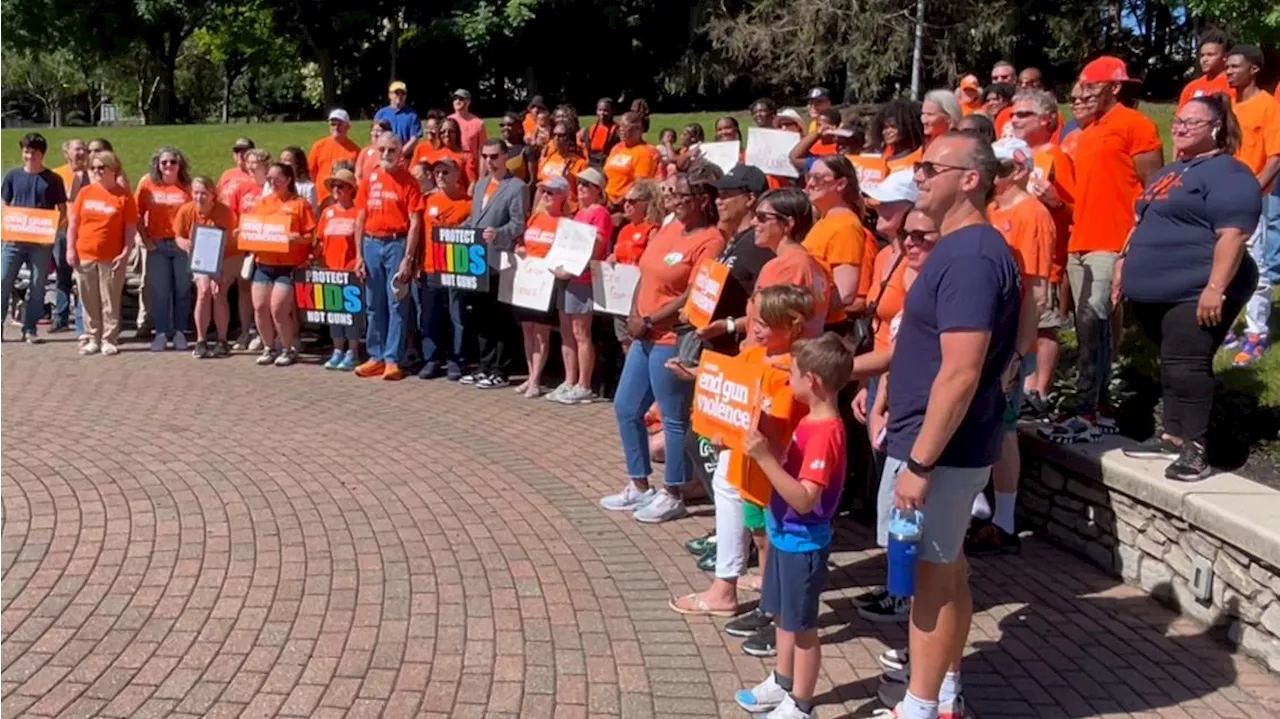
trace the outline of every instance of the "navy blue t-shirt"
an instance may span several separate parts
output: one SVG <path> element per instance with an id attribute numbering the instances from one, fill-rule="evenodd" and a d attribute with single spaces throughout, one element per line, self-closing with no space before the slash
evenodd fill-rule
<path id="1" fill-rule="evenodd" d="M 49 210 L 56 209 L 57 205 L 67 201 L 64 184 L 61 177 L 51 170 L 47 168 L 36 174 L 30 174 L 20 167 L 5 173 L 2 183 L 2 195 L 4 203 L 11 206 Z"/>
<path id="2" fill-rule="evenodd" d="M 1247 238 L 1255 229 L 1261 216 L 1261 190 L 1256 178 L 1247 166 L 1229 155 L 1219 154 L 1212 157 L 1174 162 L 1161 169 L 1151 180 L 1136 204 L 1138 222 L 1131 236 L 1122 278 L 1122 287 L 1125 297 L 1142 302 L 1195 302 L 1208 283 L 1217 239 L 1216 231 L 1225 228 L 1238 228 Z M 1224 294 L 1243 299 L 1252 292 L 1256 283 L 1256 270 L 1247 256 Z"/>
<path id="3" fill-rule="evenodd" d="M 940 466 L 970 468 L 993 465 L 999 455 L 1004 405 L 1001 376 L 1015 350 L 1022 291 L 1020 274 L 1012 253 L 1001 234 L 988 224 L 965 227 L 940 238 L 909 290 L 896 339 L 889 374 L 888 455 L 906 462 L 921 428 L 934 381 L 941 368 L 941 334 L 950 331 L 990 331 L 991 337 L 977 390 L 959 427 L 935 464 Z"/>
<path id="4" fill-rule="evenodd" d="M 403 143 L 407 143 L 411 138 L 422 136 L 421 123 L 417 112 L 407 106 L 397 109 L 389 105 L 377 111 L 374 120 L 386 120 L 392 125 L 392 131 Z"/>

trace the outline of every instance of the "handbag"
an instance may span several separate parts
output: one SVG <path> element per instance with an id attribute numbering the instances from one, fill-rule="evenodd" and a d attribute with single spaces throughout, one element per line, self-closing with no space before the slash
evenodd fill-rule
<path id="1" fill-rule="evenodd" d="M 697 328 L 687 323 L 681 323 L 673 327 L 676 337 L 677 360 L 683 366 L 692 368 L 699 364 L 701 354 L 704 348 L 702 339 L 697 333 Z"/>
<path id="2" fill-rule="evenodd" d="M 863 315 L 853 320 L 853 327 L 850 333 L 850 339 L 855 350 L 855 355 L 863 354 L 872 350 L 874 346 L 874 336 L 878 326 L 876 310 L 890 280 L 905 257 L 905 252 L 900 252 L 881 281 L 875 301 L 868 304 L 866 310 Z"/>

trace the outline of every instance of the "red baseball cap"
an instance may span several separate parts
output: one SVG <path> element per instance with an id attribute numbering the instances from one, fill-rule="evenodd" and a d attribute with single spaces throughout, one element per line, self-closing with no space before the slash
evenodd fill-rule
<path id="1" fill-rule="evenodd" d="M 1125 62 L 1117 57 L 1105 55 L 1097 58 L 1086 64 L 1079 76 L 1079 81 L 1085 83 L 1111 83 L 1142 82 L 1129 76 Z"/>

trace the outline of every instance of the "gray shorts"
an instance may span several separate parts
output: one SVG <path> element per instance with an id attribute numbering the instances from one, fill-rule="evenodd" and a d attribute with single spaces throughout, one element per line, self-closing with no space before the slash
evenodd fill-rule
<path id="1" fill-rule="evenodd" d="M 1059 285 L 1049 285 L 1048 290 L 1048 302 L 1046 308 L 1041 312 L 1038 323 L 1038 329 L 1043 330 L 1057 329 L 1069 326 L 1068 319 L 1062 311 L 1060 289 Z"/>
<path id="2" fill-rule="evenodd" d="M 969 468 L 939 467 L 931 473 L 922 513 L 924 518 L 918 556 L 923 561 L 940 564 L 954 563 L 963 551 L 964 538 L 970 522 L 972 505 L 975 498 L 985 487 L 991 475 L 991 467 Z M 880 546 L 887 546 L 889 516 L 893 507 L 893 498 L 898 474 L 906 467 L 906 462 L 891 457 L 886 459 L 877 499 L 877 540 Z"/>
<path id="3" fill-rule="evenodd" d="M 591 314 L 593 310 L 592 291 L 592 284 L 572 283 L 566 283 L 560 294 L 557 305 L 558 309 L 566 314 L 575 315 Z"/>

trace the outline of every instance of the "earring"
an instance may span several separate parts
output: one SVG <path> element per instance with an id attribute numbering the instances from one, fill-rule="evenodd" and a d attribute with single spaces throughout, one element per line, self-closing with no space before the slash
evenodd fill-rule
<path id="1" fill-rule="evenodd" d="M 1217 128 L 1214 128 L 1211 132 L 1211 137 L 1215 140 L 1217 140 L 1219 132 Z"/>

